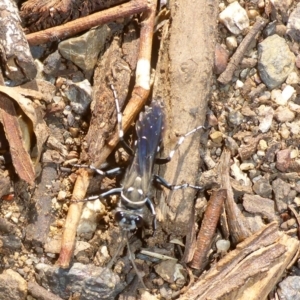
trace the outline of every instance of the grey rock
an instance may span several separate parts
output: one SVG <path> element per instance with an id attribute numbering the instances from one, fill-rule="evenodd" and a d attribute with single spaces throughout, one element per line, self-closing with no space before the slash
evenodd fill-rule
<path id="1" fill-rule="evenodd" d="M 25 280 L 16 272 L 10 269 L 8 269 L 3 272 L 0 276 L 0 290 L 1 292 L 0 297 L 1 299 L 10 300 L 22 300 L 26 299 L 27 293 L 27 284 Z"/>
<path id="2" fill-rule="evenodd" d="M 300 15 L 300 3 L 298 3 L 296 7 L 292 12 L 289 17 L 287 25 L 287 33 L 291 38 L 297 42 L 300 42 L 300 21 L 299 23 Z"/>
<path id="3" fill-rule="evenodd" d="M 96 64 L 99 53 L 103 50 L 106 40 L 110 33 L 110 29 L 107 25 L 103 25 L 103 26 L 91 29 L 86 33 L 78 37 L 72 38 L 61 42 L 58 46 L 58 48 L 62 56 L 67 59 L 70 60 L 84 71 L 89 73 L 93 71 L 95 64 Z"/>
<path id="4" fill-rule="evenodd" d="M 288 276 L 280 283 L 279 284 L 279 289 L 277 289 L 280 299 L 291 300 L 300 299 L 300 277 L 298 276 Z"/>
<path id="5" fill-rule="evenodd" d="M 116 295 L 120 293 L 124 288 L 124 284 L 120 282 L 120 278 L 109 269 L 106 269 L 89 264 L 85 265 L 80 263 L 74 263 L 70 269 L 62 269 L 57 266 L 51 266 L 41 263 L 36 265 L 39 274 L 41 285 L 47 289 L 51 290 L 51 292 L 65 299 L 70 297 L 74 293 L 82 294 L 79 299 L 82 300 L 115 299 Z"/>
<path id="6" fill-rule="evenodd" d="M 290 185 L 286 182 L 279 178 L 278 178 L 272 182 L 272 186 L 275 197 L 276 206 L 279 212 L 285 211 L 289 202 L 292 202 L 293 199 L 289 199 L 290 187 Z"/>
<path id="7" fill-rule="evenodd" d="M 271 197 L 272 193 L 272 188 L 268 180 L 264 178 L 262 178 L 254 182 L 253 189 L 255 193 L 263 197 Z"/>
<path id="8" fill-rule="evenodd" d="M 48 74 L 49 75 L 55 75 L 56 73 L 59 69 L 61 62 L 61 56 L 57 50 L 53 53 L 52 53 L 45 59 L 43 63 L 44 63 L 44 73 Z"/>
<path id="9" fill-rule="evenodd" d="M 72 81 L 68 81 L 68 88 L 65 92 L 66 97 L 69 99 L 72 110 L 78 114 L 84 114 L 87 110 L 92 100 L 92 88 L 88 80 L 85 80 L 80 82 L 74 83 Z"/>
<path id="10" fill-rule="evenodd" d="M 251 213 L 258 214 L 267 219 L 270 221 L 275 221 L 279 222 L 279 218 L 276 214 L 275 209 L 275 203 L 273 200 L 266 198 L 261 197 L 257 195 L 255 195 L 245 194 L 243 198 L 243 205 L 246 211 L 250 212 Z"/>
<path id="11" fill-rule="evenodd" d="M 237 111 L 231 111 L 229 114 L 228 118 L 230 123 L 233 125 L 237 125 L 237 126 L 241 124 L 242 123 L 244 118 L 241 112 Z"/>
<path id="12" fill-rule="evenodd" d="M 174 281 L 175 268 L 177 263 L 176 264 L 176 260 L 167 260 L 163 261 L 155 266 L 155 272 L 166 281 L 170 283 L 173 283 Z"/>
<path id="13" fill-rule="evenodd" d="M 21 240 L 21 239 L 13 235 L 9 235 L 5 236 L 0 236 L 1 248 L 0 246 L 1 252 L 2 252 L 6 250 L 9 251 L 13 251 L 20 250 L 22 245 Z"/>
<path id="14" fill-rule="evenodd" d="M 259 57 L 258 64 L 258 68 L 262 81 L 271 89 L 277 87 L 285 81 L 288 76 L 294 69 L 295 58 L 294 54 L 290 51 L 288 46 L 283 38 L 275 34 L 267 38 L 262 42 L 258 46 L 258 51 Z"/>

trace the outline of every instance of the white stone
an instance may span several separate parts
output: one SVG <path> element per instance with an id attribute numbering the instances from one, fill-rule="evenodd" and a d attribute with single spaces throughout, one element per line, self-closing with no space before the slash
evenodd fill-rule
<path id="1" fill-rule="evenodd" d="M 283 101 L 287 101 L 286 102 L 291 99 L 291 98 L 295 92 L 295 90 L 292 86 L 288 85 L 287 85 L 282 92 L 282 97 Z"/>
<path id="2" fill-rule="evenodd" d="M 240 34 L 242 31 L 249 27 L 249 19 L 247 15 L 246 10 L 236 1 L 227 6 L 227 8 L 219 14 L 219 18 L 222 23 L 227 27 L 229 31 L 236 35 Z"/>
<path id="3" fill-rule="evenodd" d="M 244 85 L 245 84 L 241 81 L 239 80 L 237 80 L 235 84 L 235 89 L 239 89 L 243 87 Z"/>
<path id="4" fill-rule="evenodd" d="M 277 89 L 273 89 L 275 90 L 272 90 L 271 94 L 271 98 L 276 104 L 281 105 L 282 105 L 282 106 L 287 104 L 287 100 L 284 99 L 282 95 L 282 91 Z"/>

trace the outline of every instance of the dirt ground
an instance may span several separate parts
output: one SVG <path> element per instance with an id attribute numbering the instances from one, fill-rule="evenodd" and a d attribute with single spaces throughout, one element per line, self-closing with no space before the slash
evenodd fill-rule
<path id="1" fill-rule="evenodd" d="M 300 299 L 299 270 L 300 183 L 299 179 L 300 163 L 299 145 L 300 123 L 299 71 L 300 65 L 300 29 L 297 21 L 300 16 L 299 2 L 291 0 L 273 1 L 161 1 L 50 1 L 41 3 L 35 0 L 15 4 L 5 0 L 0 11 L 1 70 L 0 105 L 0 299 L 248 299 Z M 144 219 L 144 226 L 127 232 L 115 221 L 116 211 L 138 213 L 130 202 L 120 201 L 120 188 L 136 177 L 148 178 L 143 191 L 149 199 L 138 212 Z M 163 117 L 160 153 L 148 153 L 142 138 L 151 144 L 155 139 L 154 126 L 146 125 L 144 113 L 154 100 L 162 104 Z M 133 156 L 119 140 L 115 97 L 123 113 L 124 140 L 133 150 Z M 153 169 L 146 164 L 154 157 L 165 158 L 170 154 L 172 158 L 167 164 L 155 164 Z M 156 174 L 171 184 L 182 187 L 173 190 L 152 180 Z M 117 192 L 89 201 L 83 200 L 118 188 Z M 107 174 L 113 168 L 119 168 L 115 173 Z M 102 169 L 95 172 L 86 166 Z M 143 132 L 139 126 L 147 127 Z"/>

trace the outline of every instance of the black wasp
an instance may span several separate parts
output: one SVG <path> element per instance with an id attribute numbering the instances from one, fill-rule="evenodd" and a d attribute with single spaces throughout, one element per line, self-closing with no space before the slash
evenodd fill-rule
<path id="1" fill-rule="evenodd" d="M 150 106 L 145 106 L 145 110 L 139 114 L 139 118 L 136 123 L 136 133 L 137 139 L 134 146 L 134 150 L 131 150 L 130 146 L 126 144 L 123 138 L 124 134 L 122 128 L 122 113 L 119 107 L 119 103 L 116 92 L 113 85 L 111 85 L 115 100 L 120 142 L 124 145 L 124 149 L 133 156 L 130 166 L 127 169 L 121 187 L 112 189 L 97 196 L 94 196 L 84 199 L 89 201 L 115 194 L 120 194 L 120 198 L 115 214 L 115 219 L 122 230 L 122 238 L 126 239 L 128 249 L 132 263 L 142 283 L 142 279 L 136 267 L 131 254 L 128 242 L 128 232 L 133 231 L 143 226 L 144 222 L 143 218 L 145 206 L 148 206 L 154 218 L 154 228 L 155 226 L 155 211 L 154 206 L 150 198 L 150 191 L 152 183 L 155 182 L 171 190 L 175 190 L 190 187 L 196 189 L 202 189 L 202 187 L 188 184 L 176 185 L 169 184 L 164 178 L 153 174 L 153 168 L 154 164 L 165 164 L 171 160 L 175 152 L 182 143 L 186 137 L 205 127 L 199 126 L 180 137 L 174 148 L 166 158 L 157 158 L 156 155 L 159 151 L 164 127 L 164 114 L 162 104 L 156 100 L 152 100 Z M 73 165 L 76 167 L 83 167 L 91 169 L 102 175 L 108 175 L 117 172 L 121 168 L 116 168 L 108 171 L 104 171 L 88 165 Z"/>

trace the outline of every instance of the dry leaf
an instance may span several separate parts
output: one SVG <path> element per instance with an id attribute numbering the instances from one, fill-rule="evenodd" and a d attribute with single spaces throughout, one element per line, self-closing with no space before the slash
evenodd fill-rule
<path id="1" fill-rule="evenodd" d="M 4 127 L 7 140 L 8 140 L 12 157 L 13 164 L 17 173 L 20 177 L 22 179 L 31 184 L 33 184 L 35 177 L 34 167 L 39 161 L 42 151 L 42 147 L 48 136 L 47 126 L 43 120 L 42 115 L 34 106 L 32 101 L 26 98 L 20 94 L 18 88 L 13 88 L 4 86 L 0 86 L 1 110 L 1 121 Z M 31 144 L 33 140 L 37 141 L 35 145 Z M 14 102 L 17 103 L 17 112 L 15 108 Z M 31 139 L 33 134 L 35 135 L 35 139 Z M 31 151 L 31 159 L 28 152 Z M 22 124 L 22 128 L 20 128 L 20 124 Z"/>

